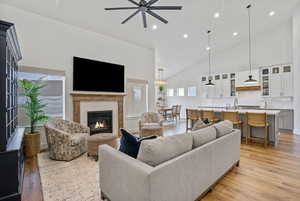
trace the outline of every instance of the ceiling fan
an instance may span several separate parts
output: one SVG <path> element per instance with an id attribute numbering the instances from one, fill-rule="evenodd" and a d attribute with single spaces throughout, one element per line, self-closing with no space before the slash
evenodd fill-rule
<path id="1" fill-rule="evenodd" d="M 140 2 L 139 3 L 134 0 L 127 0 L 136 6 L 134 7 L 123 7 L 109 8 L 105 8 L 105 10 L 136 10 L 135 12 L 123 21 L 122 20 L 122 24 L 124 24 L 136 15 L 141 12 L 143 21 L 143 24 L 144 28 L 147 28 L 147 23 L 146 14 L 148 14 L 152 16 L 157 19 L 166 24 L 168 23 L 168 21 L 154 12 L 152 11 L 155 10 L 181 10 L 182 8 L 182 6 L 154 6 L 152 5 L 159 1 L 160 0 L 150 0 L 148 1 L 144 0 L 140 0 Z"/>

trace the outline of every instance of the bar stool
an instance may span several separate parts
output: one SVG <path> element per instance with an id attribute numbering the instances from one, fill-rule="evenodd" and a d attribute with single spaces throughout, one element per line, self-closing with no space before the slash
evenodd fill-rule
<path id="1" fill-rule="evenodd" d="M 222 114 L 222 120 L 225 121 L 223 120 L 228 120 L 232 122 L 235 127 L 242 130 L 242 126 L 243 122 L 240 119 L 240 117 L 239 112 L 231 111 L 223 111 Z"/>
<path id="2" fill-rule="evenodd" d="M 211 123 L 215 123 L 221 121 L 215 117 L 215 112 L 213 111 L 203 110 L 202 113 L 202 117 L 203 121 L 205 119 L 209 119 L 207 120 Z"/>
<path id="3" fill-rule="evenodd" d="M 195 109 L 186 109 L 186 131 L 191 130 L 192 130 L 193 126 L 193 122 L 201 119 L 201 112 L 199 110 Z M 190 125 L 192 126 L 190 128 L 189 126 L 189 119 L 191 123 Z"/>
<path id="4" fill-rule="evenodd" d="M 248 112 L 246 113 L 247 123 L 248 128 L 247 131 L 248 131 L 246 137 L 246 144 L 248 144 L 249 140 L 259 141 L 264 143 L 264 147 L 268 147 L 267 146 L 269 142 L 269 124 L 267 120 L 267 114 L 265 113 L 248 113 Z M 264 138 L 253 137 L 251 131 L 252 133 L 252 127 L 260 128 L 264 128 Z"/>

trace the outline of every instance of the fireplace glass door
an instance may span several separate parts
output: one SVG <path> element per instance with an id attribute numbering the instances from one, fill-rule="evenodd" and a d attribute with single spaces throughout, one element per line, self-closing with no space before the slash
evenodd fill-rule
<path id="1" fill-rule="evenodd" d="M 109 111 L 96 111 L 88 112 L 88 125 L 90 129 L 90 133 L 91 135 L 103 133 L 113 133 L 113 125 L 112 112 L 111 110 Z"/>

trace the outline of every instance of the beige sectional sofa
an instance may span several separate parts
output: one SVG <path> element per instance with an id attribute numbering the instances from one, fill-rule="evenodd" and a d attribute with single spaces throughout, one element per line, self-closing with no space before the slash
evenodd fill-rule
<path id="1" fill-rule="evenodd" d="M 115 201 L 193 201 L 204 195 L 217 181 L 235 165 L 239 165 L 240 155 L 240 146 L 241 134 L 239 130 L 232 129 L 227 122 L 222 122 L 207 128 L 177 136 L 163 137 L 155 140 L 143 141 L 141 145 L 139 154 L 137 159 L 132 158 L 108 146 L 104 145 L 99 147 L 100 165 L 100 186 L 103 199 Z M 179 146 L 183 153 L 174 156 L 174 147 Z M 167 157 L 172 157 L 169 161 Z M 158 151 L 157 149 L 163 149 Z"/>

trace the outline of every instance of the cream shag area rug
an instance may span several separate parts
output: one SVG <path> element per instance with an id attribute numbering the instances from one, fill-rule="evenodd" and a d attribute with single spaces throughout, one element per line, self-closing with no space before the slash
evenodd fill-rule
<path id="1" fill-rule="evenodd" d="M 44 201 L 101 201 L 100 195 L 99 180 L 99 163 L 92 159 L 93 158 L 88 158 L 86 154 L 83 155 L 78 158 L 71 161 L 70 162 L 56 161 L 49 159 L 48 153 L 46 152 L 38 155 L 39 163 L 39 168 L 41 179 L 42 187 L 43 191 Z"/>

